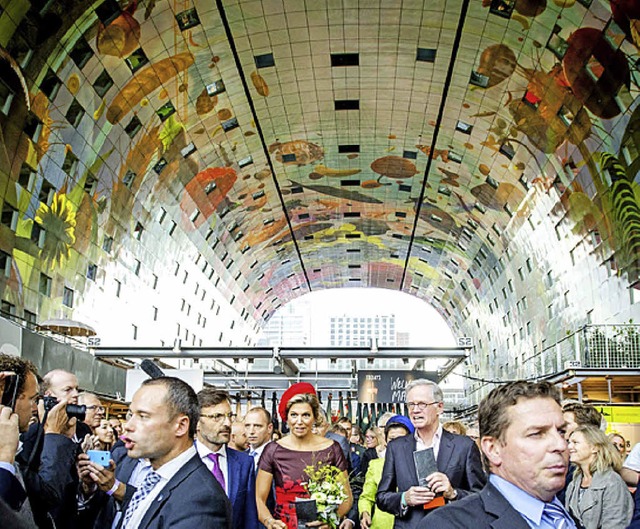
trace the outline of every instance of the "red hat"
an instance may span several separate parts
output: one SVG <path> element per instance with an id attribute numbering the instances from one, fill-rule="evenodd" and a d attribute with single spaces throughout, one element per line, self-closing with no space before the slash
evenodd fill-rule
<path id="1" fill-rule="evenodd" d="M 287 405 L 291 398 L 300 394 L 310 394 L 317 395 L 315 387 L 311 384 L 306 382 L 300 382 L 292 385 L 282 395 L 278 408 L 278 412 L 283 421 L 286 422 L 287 418 Z"/>

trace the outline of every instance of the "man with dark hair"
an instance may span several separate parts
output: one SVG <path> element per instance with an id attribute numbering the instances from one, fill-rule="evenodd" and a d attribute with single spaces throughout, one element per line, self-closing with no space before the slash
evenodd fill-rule
<path id="1" fill-rule="evenodd" d="M 68 512 L 61 508 L 66 489 L 78 483 L 75 477 L 75 463 L 76 447 L 69 437 L 69 428 L 75 426 L 75 419 L 69 419 L 66 413 L 66 403 L 64 399 L 49 411 L 45 424 L 40 427 L 40 435 L 35 437 L 29 451 L 21 445 L 15 450 L 4 450 L 0 462 L 0 481 L 7 482 L 13 491 L 19 490 L 14 480 L 18 481 L 20 486 L 27 494 L 29 500 L 22 503 L 13 501 L 13 508 L 19 508 L 21 514 L 26 520 L 34 522 L 41 528 L 51 527 L 53 519 L 60 528 L 65 526 L 64 520 L 75 515 L 75 510 Z M 31 362 L 15 356 L 0 354 L 0 372 L 11 372 L 17 375 L 17 395 L 14 410 L 17 415 L 18 429 L 22 434 L 27 431 L 32 416 L 37 412 L 36 401 L 38 394 L 37 370 Z"/>
<path id="2" fill-rule="evenodd" d="M 444 409 L 442 389 L 434 382 L 424 379 L 415 379 L 406 386 L 407 407 L 411 421 L 416 429 L 414 435 L 398 438 L 389 443 L 386 450 L 384 467 L 376 498 L 377 507 L 396 516 L 394 528 L 399 529 L 412 529 L 418 527 L 419 522 L 425 517 L 429 518 L 444 502 L 452 502 L 482 489 L 487 479 L 482 467 L 478 448 L 469 437 L 452 434 L 443 429 L 439 419 Z M 427 475 L 417 476 L 414 452 L 432 450 L 437 470 Z"/>
<path id="3" fill-rule="evenodd" d="M 563 415 L 566 422 L 566 438 L 568 439 L 571 434 L 577 427 L 585 425 L 590 425 L 598 429 L 601 429 L 602 415 L 592 405 L 575 402 L 571 402 L 563 405 Z"/>
<path id="4" fill-rule="evenodd" d="M 200 408 L 200 416 L 196 446 L 200 458 L 225 491 L 231 503 L 234 529 L 255 529 L 259 527 L 258 522 L 255 491 L 255 470 L 253 458 L 243 451 L 238 451 L 227 446 L 230 440 L 232 424 L 236 417 L 232 411 L 229 394 L 225 391 L 207 387 L 198 392 L 198 401 Z"/>
<path id="5" fill-rule="evenodd" d="M 568 465 L 568 449 L 564 434 L 565 422 L 560 405 L 558 390 L 548 382 L 515 381 L 495 388 L 481 401 L 478 411 L 481 449 L 490 473 L 488 482 L 481 492 L 439 509 L 422 521 L 419 529 L 454 528 L 493 529 L 499 527 L 512 529 L 553 528 L 575 529 L 575 524 L 555 495 L 563 488 Z"/>
<path id="6" fill-rule="evenodd" d="M 151 467 L 145 470 L 146 476 L 137 489 L 118 480 L 127 478 L 123 474 L 114 479 L 112 470 L 90 462 L 84 464 L 90 471 L 90 475 L 103 491 L 122 502 L 122 522 L 118 525 L 122 529 L 159 529 L 169 527 L 176 529 L 204 529 L 231 528 L 231 512 L 229 503 L 221 487 L 202 463 L 193 444 L 199 416 L 197 396 L 193 389 L 182 380 L 171 377 L 162 377 L 146 380 L 134 395 L 130 406 L 131 416 L 125 426 L 124 440 L 129 458 L 120 463 L 123 467 L 130 462 L 128 473 L 132 473 L 140 459 L 147 458 Z M 112 521 L 108 519 L 101 527 L 109 528 Z"/>

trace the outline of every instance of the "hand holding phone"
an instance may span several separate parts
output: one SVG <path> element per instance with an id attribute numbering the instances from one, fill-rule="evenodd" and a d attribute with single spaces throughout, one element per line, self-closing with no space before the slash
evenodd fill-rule
<path id="1" fill-rule="evenodd" d="M 18 383 L 19 379 L 18 375 L 14 373 L 3 373 L 4 377 L 4 387 L 1 398 L 0 403 L 4 406 L 6 406 L 14 410 L 17 396 Z"/>
<path id="2" fill-rule="evenodd" d="M 88 450 L 87 453 L 90 461 L 100 465 L 104 467 L 109 467 L 111 457 L 111 453 L 109 451 L 93 450 Z"/>

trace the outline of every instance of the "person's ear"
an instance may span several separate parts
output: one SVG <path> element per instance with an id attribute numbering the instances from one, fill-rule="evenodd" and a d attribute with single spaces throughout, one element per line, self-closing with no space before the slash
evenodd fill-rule
<path id="1" fill-rule="evenodd" d="M 502 442 L 494 437 L 488 436 L 483 436 L 480 441 L 480 447 L 485 456 L 489 462 L 493 466 L 500 466 L 502 459 L 502 450 L 503 446 Z"/>
<path id="2" fill-rule="evenodd" d="M 181 415 L 176 418 L 175 425 L 175 432 L 177 437 L 181 437 L 185 435 L 188 435 L 190 422 L 188 417 L 185 415 Z"/>

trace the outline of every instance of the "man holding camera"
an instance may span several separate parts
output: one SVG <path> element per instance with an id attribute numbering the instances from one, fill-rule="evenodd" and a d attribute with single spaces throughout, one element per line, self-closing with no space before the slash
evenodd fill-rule
<path id="1" fill-rule="evenodd" d="M 73 373 L 60 369 L 55 369 L 48 372 L 43 378 L 43 382 L 41 388 L 41 392 L 45 397 L 49 397 L 58 401 L 65 400 L 67 404 L 76 405 L 83 404 L 79 402 L 78 378 Z M 85 423 L 87 419 L 79 419 L 69 431 L 71 438 L 75 443 L 80 444 L 85 440 L 86 435 L 92 435 L 92 429 Z"/>
<path id="2" fill-rule="evenodd" d="M 7 479 L 7 473 L 15 478 L 28 497 L 21 506 L 14 504 L 24 519 L 33 521 L 42 529 L 54 527 L 64 527 L 64 514 L 60 509 L 67 488 L 72 485 L 75 468 L 76 447 L 68 436 L 69 425 L 75 425 L 75 419 L 69 420 L 66 411 L 67 402 L 63 400 L 54 406 L 47 414 L 45 422 L 33 439 L 29 451 L 25 445 L 16 442 L 15 432 L 10 425 L 16 422 L 12 414 L 3 407 L 0 411 L 2 422 L 0 473 Z M 13 407 L 17 420 L 18 431 L 26 432 L 32 416 L 36 411 L 36 401 L 38 393 L 37 370 L 31 362 L 20 358 L 0 353 L 0 372 L 13 373 L 16 377 L 16 397 Z M 15 482 L 11 486 L 13 491 L 19 490 Z"/>

